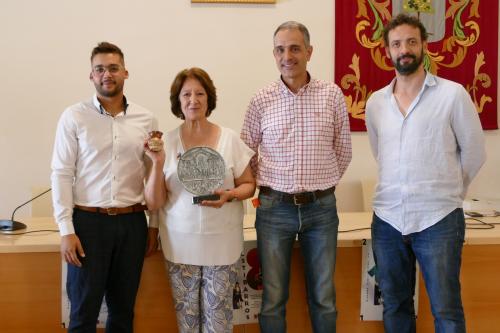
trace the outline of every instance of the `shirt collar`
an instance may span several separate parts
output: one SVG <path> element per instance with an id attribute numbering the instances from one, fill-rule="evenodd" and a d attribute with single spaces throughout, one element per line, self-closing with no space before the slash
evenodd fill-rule
<path id="1" fill-rule="evenodd" d="M 100 114 L 103 114 L 110 115 L 104 108 L 100 102 L 99 101 L 96 94 L 94 94 L 93 99 L 93 103 L 96 108 Z M 130 104 L 128 104 L 126 96 L 123 96 L 123 102 L 124 108 L 123 112 L 125 116 L 129 105 Z"/>
<path id="2" fill-rule="evenodd" d="M 422 91 L 427 87 L 436 86 L 437 82 L 436 76 L 426 71 L 426 75 L 421 91 Z M 385 95 L 390 98 L 394 90 L 394 86 L 396 82 L 396 78 L 394 78 L 391 82 L 386 88 Z"/>
<path id="3" fill-rule="evenodd" d="M 294 95 L 298 95 L 308 90 L 309 87 L 314 85 L 315 80 L 311 77 L 311 76 L 308 71 L 307 73 L 308 77 L 308 81 L 304 86 L 300 88 L 297 94 L 293 93 L 284 82 L 281 76 L 278 82 L 279 87 L 280 91 L 286 94 Z"/>

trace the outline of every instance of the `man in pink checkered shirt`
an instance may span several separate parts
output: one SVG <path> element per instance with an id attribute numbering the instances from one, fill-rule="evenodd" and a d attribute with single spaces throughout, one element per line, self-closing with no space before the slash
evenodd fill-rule
<path id="1" fill-rule="evenodd" d="M 335 265 L 338 225 L 338 220 L 334 190 L 351 161 L 352 152 L 348 118 L 344 97 L 339 87 L 334 84 L 312 78 L 307 71 L 307 64 L 313 52 L 307 28 L 301 23 L 290 21 L 279 25 L 274 34 L 274 56 L 281 75 L 280 79 L 261 90 L 252 98 L 246 114 L 241 134 L 242 139 L 257 153 L 251 161 L 252 169 L 258 181 L 260 205 L 257 209 L 256 218 L 257 241 L 263 280 L 263 296 L 259 322 L 262 333 L 277 333 L 286 332 L 285 310 L 288 295 L 291 255 L 294 242 L 298 238 L 304 260 L 310 318 L 314 333 L 331 333 L 336 331 L 335 289 L 333 283 Z"/>

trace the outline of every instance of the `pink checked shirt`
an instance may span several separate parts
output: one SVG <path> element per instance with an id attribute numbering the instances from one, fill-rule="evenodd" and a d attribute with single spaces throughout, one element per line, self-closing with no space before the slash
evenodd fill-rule
<path id="1" fill-rule="evenodd" d="M 252 170 L 257 177 L 257 185 L 270 187 L 275 190 L 292 193 L 327 189 L 337 184 L 350 163 L 352 155 L 349 121 L 343 94 L 337 85 L 311 78 L 310 82 L 302 88 L 296 95 L 280 80 L 259 91 L 252 99 L 246 114 L 241 134 L 243 141 L 257 153 L 251 161 Z"/>

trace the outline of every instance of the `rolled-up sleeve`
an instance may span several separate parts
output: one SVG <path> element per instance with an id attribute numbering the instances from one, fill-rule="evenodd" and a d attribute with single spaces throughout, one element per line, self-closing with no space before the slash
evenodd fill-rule
<path id="1" fill-rule="evenodd" d="M 258 162 L 258 148 L 262 139 L 261 126 L 260 111 L 256 104 L 255 97 L 250 103 L 246 113 L 243 125 L 240 136 L 244 143 L 256 153 L 250 160 L 250 164 L 253 174 L 257 176 Z"/>

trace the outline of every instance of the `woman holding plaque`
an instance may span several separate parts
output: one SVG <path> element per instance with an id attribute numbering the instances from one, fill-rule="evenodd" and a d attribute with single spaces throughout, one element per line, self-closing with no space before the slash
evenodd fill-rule
<path id="1" fill-rule="evenodd" d="M 243 248 L 243 205 L 241 201 L 252 196 L 255 190 L 255 181 L 248 162 L 255 153 L 243 143 L 235 132 L 210 122 L 208 118 L 216 107 L 216 90 L 209 75 L 201 68 L 189 68 L 178 73 L 171 86 L 171 109 L 174 115 L 183 120 L 182 125 L 165 135 L 165 149 L 155 153 L 146 147 L 146 153 L 154 163 L 146 185 L 145 196 L 150 209 L 160 208 L 159 230 L 162 247 L 171 284 L 177 317 L 179 332 L 232 332 L 232 294 L 237 275 L 237 263 Z"/>

